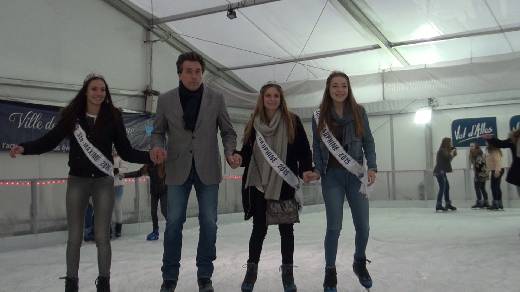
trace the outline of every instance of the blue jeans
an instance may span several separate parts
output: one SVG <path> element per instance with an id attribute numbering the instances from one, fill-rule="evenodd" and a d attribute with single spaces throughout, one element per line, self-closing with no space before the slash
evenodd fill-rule
<path id="1" fill-rule="evenodd" d="M 435 175 L 437 179 L 439 185 L 439 189 L 437 197 L 437 206 L 442 206 L 442 199 L 444 195 L 445 204 L 450 205 L 451 203 L 449 193 L 450 188 L 449 183 L 447 176 L 445 172 Z"/>
<path id="2" fill-rule="evenodd" d="M 354 261 L 358 262 L 366 260 L 365 253 L 369 235 L 369 204 L 368 199 L 359 192 L 360 184 L 359 179 L 343 168 L 329 168 L 322 180 L 322 191 L 326 207 L 327 227 L 324 245 L 326 266 L 335 266 L 338 245 L 338 241 L 342 227 L 343 213 L 343 204 L 346 197 L 351 210 L 353 222 L 356 231 L 355 238 L 355 246 Z"/>
<path id="3" fill-rule="evenodd" d="M 124 186 L 122 185 L 117 185 L 119 186 L 114 186 L 115 195 L 114 208 L 113 212 L 115 219 L 115 223 L 117 223 L 121 224 L 123 221 L 123 212 L 122 199 L 124 192 Z"/>
<path id="4" fill-rule="evenodd" d="M 491 170 L 491 184 L 492 196 L 494 201 L 501 201 L 502 199 L 502 194 L 501 185 L 500 187 L 502 177 L 504 173 L 504 169 L 502 168 L 500 172 L 498 177 L 495 177 L 495 170 Z"/>
<path id="5" fill-rule="evenodd" d="M 199 212 L 198 216 L 200 228 L 199 239 L 197 251 L 196 263 L 198 268 L 197 275 L 198 278 L 211 278 L 214 269 L 213 262 L 216 258 L 217 213 L 219 184 L 207 185 L 203 184 L 198 176 L 194 166 L 193 165 L 190 174 L 185 182 L 181 185 L 168 185 L 167 201 L 168 203 L 166 229 L 164 235 L 164 247 L 162 272 L 164 280 L 177 280 L 179 273 L 182 245 L 182 235 L 183 225 L 186 220 L 186 212 L 189 195 L 193 186 L 195 187 L 199 208 Z"/>

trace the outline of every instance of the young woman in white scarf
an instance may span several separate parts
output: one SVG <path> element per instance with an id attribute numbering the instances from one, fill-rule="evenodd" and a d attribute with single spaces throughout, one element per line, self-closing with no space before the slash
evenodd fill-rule
<path id="1" fill-rule="evenodd" d="M 289 168 L 296 175 L 302 172 L 305 183 L 316 178 L 312 170 L 312 156 L 308 140 L 300 118 L 296 115 L 288 111 L 282 89 L 278 84 L 268 83 L 261 88 L 256 107 L 245 129 L 243 146 L 240 152 L 245 168 L 242 184 L 242 199 L 246 221 L 253 216 L 253 227 L 249 243 L 249 258 L 247 262 L 247 271 L 241 287 L 242 291 L 252 291 L 256 281 L 260 256 L 264 239 L 268 229 L 266 214 L 268 200 L 281 201 L 295 199 L 295 189 L 285 181 L 271 166 L 266 159 L 256 140 L 259 131 L 271 149 Z M 297 291 L 293 275 L 294 236 L 293 223 L 288 224 L 279 224 L 281 243 L 282 263 L 281 268 L 284 291 Z"/>

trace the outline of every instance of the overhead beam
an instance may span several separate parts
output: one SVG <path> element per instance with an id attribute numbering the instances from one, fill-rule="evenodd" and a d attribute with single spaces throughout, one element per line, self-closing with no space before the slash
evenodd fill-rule
<path id="1" fill-rule="evenodd" d="M 368 46 L 353 48 L 339 50 L 314 54 L 307 55 L 297 58 L 285 59 L 281 59 L 276 61 L 260 63 L 233 67 L 221 68 L 220 70 L 224 71 L 245 69 L 261 67 L 281 64 L 292 63 L 298 63 L 300 62 L 326 58 L 344 55 L 374 50 L 381 48 L 379 45 L 371 45 Z"/>
<path id="2" fill-rule="evenodd" d="M 413 45 L 427 43 L 443 41 L 455 39 L 488 35 L 502 34 L 503 33 L 520 31 L 520 26 L 515 26 L 506 26 L 469 31 L 451 34 L 447 34 L 425 39 L 412 40 L 408 40 L 399 42 L 392 43 L 392 47 L 397 47 Z"/>
<path id="3" fill-rule="evenodd" d="M 359 24 L 375 37 L 376 41 L 380 46 L 383 49 L 392 55 L 404 66 L 409 65 L 408 61 L 394 48 L 393 48 L 391 43 L 381 31 L 377 27 L 365 14 L 352 0 L 338 0 L 338 2 Z"/>
<path id="4" fill-rule="evenodd" d="M 426 39 L 408 40 L 397 42 L 390 42 L 390 47 L 395 49 L 401 47 L 420 44 L 432 43 L 449 40 L 488 35 L 494 35 L 503 33 L 520 31 L 520 25 L 515 26 L 505 26 L 501 28 L 490 28 L 443 35 Z M 339 56 L 363 52 L 369 51 L 381 48 L 380 45 L 370 45 L 372 46 L 367 46 L 320 53 L 299 57 L 301 58 L 287 59 L 281 59 L 276 61 L 242 65 L 240 66 L 225 68 L 220 68 L 221 71 L 234 70 L 269 66 L 294 62 L 299 62 Z"/>
<path id="5" fill-rule="evenodd" d="M 42 81 L 22 79 L 3 77 L 0 76 L 0 85 L 12 86 L 17 87 L 32 88 L 54 90 L 73 91 L 77 91 L 81 89 L 82 85 L 65 83 L 59 83 Z M 114 88 L 110 88 L 111 94 L 126 96 L 138 97 L 142 97 L 144 95 L 141 91 L 121 89 Z"/>
<path id="6" fill-rule="evenodd" d="M 167 43 L 178 51 L 182 52 L 195 51 L 203 56 L 206 66 L 206 70 L 236 87 L 247 92 L 257 92 L 255 89 L 245 82 L 232 72 L 223 72 L 221 69 L 223 66 L 202 52 L 194 48 L 187 42 L 176 34 L 169 26 L 165 24 L 153 25 L 151 14 L 136 6 L 127 0 L 102 0 L 104 1 L 146 29 L 149 30 L 161 40 Z"/>
<path id="7" fill-rule="evenodd" d="M 173 15 L 160 18 L 155 21 L 156 24 L 158 24 L 176 21 L 207 15 L 223 12 L 227 11 L 231 9 L 236 9 L 260 5 L 272 2 L 281 1 L 279 0 L 245 0 L 237 2 L 226 4 L 204 9 Z"/>

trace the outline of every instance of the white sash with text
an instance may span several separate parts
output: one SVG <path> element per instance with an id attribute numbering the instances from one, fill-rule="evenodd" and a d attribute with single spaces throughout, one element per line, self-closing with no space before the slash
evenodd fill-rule
<path id="1" fill-rule="evenodd" d="M 341 145 L 341 144 L 334 136 L 329 129 L 326 124 L 325 127 L 320 133 L 322 141 L 323 141 L 329 151 L 343 167 L 358 178 L 361 182 L 360 193 L 367 197 L 372 190 L 372 185 L 368 186 L 368 179 L 367 168 L 363 165 L 360 164 L 347 153 Z M 313 115 L 317 126 L 319 123 L 319 117 L 320 113 L 319 110 L 316 110 Z"/>
<path id="2" fill-rule="evenodd" d="M 82 149 L 88 159 L 101 171 L 109 176 L 114 177 L 113 168 L 113 164 L 104 156 L 102 152 L 98 149 L 87 139 L 86 134 L 82 127 L 77 123 L 75 126 L 74 135 L 78 143 Z"/>
<path id="3" fill-rule="evenodd" d="M 303 207 L 303 194 L 300 185 L 300 180 L 292 171 L 277 155 L 270 147 L 263 136 L 259 131 L 256 131 L 256 141 L 264 157 L 269 164 L 280 177 L 292 187 L 295 189 L 295 198 L 298 203 L 301 211 Z"/>

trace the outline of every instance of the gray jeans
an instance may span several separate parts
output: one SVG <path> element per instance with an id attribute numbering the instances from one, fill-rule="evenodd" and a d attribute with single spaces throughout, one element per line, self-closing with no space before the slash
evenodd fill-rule
<path id="1" fill-rule="evenodd" d="M 68 229 L 68 236 L 66 256 L 67 268 L 67 277 L 78 277 L 78 273 L 80 257 L 80 249 L 83 238 L 83 230 L 85 210 L 88 204 L 89 197 L 92 196 L 95 217 L 94 221 L 95 228 L 94 232 L 97 249 L 99 275 L 107 277 L 110 275 L 111 256 L 110 235 L 110 225 L 114 201 L 114 193 L 113 178 L 109 177 L 93 178 L 89 178 L 69 176 L 66 194 L 66 205 Z"/>

